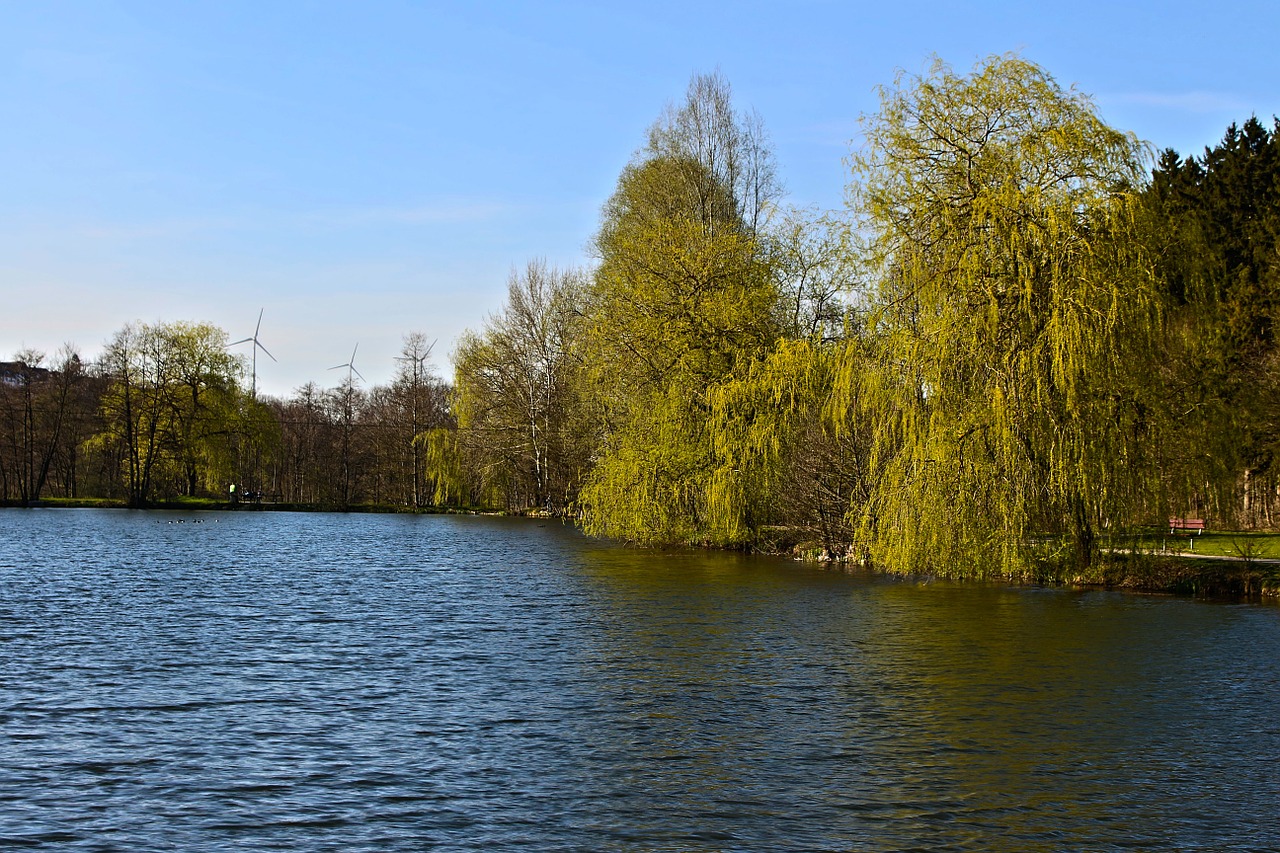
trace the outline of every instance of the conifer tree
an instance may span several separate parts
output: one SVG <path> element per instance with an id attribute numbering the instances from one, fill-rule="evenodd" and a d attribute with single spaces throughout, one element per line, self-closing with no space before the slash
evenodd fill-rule
<path id="1" fill-rule="evenodd" d="M 1270 131 L 1253 117 L 1240 126 L 1230 125 L 1219 144 L 1183 161 L 1172 149 L 1162 154 L 1145 195 L 1153 243 L 1160 248 L 1159 267 L 1170 305 L 1170 331 L 1162 372 L 1171 396 L 1182 402 L 1176 417 L 1176 441 L 1170 443 L 1164 468 L 1174 493 L 1175 511 L 1210 511 L 1222 521 L 1248 526 L 1274 522 L 1271 497 L 1280 447 L 1280 347 L 1277 342 L 1277 324 L 1280 320 L 1280 122 Z"/>

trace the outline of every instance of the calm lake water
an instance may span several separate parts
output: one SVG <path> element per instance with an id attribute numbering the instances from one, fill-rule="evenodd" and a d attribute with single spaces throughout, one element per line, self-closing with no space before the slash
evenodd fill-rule
<path id="1" fill-rule="evenodd" d="M 1111 593 L 897 582 L 825 572 L 794 562 L 715 553 L 652 553 L 601 545 L 553 522 L 461 517 L 5 509 L 0 520 L 0 845 L 71 850 L 316 850 L 923 851 L 1280 850 L 1280 608 Z"/>

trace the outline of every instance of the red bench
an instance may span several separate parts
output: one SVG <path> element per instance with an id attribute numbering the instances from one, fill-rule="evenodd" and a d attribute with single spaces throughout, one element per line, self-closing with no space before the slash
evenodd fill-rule
<path id="1" fill-rule="evenodd" d="M 1170 535 L 1178 531 L 1191 532 L 1195 534 L 1201 534 L 1206 530 L 1207 526 L 1204 519 L 1196 518 L 1169 518 Z"/>

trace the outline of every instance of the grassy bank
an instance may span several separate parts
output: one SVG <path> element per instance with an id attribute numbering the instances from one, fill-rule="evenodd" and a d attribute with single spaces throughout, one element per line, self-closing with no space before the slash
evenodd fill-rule
<path id="1" fill-rule="evenodd" d="M 1159 555 L 1199 557 L 1222 557 L 1247 561 L 1274 559 L 1280 559 L 1280 534 L 1248 532 L 1208 532 L 1193 536 L 1185 534 L 1168 535 L 1166 530 L 1147 532 L 1133 537 L 1131 547 L 1137 551 Z"/>
<path id="2" fill-rule="evenodd" d="M 1072 585 L 1217 597 L 1222 596 L 1268 597 L 1273 598 L 1280 596 L 1280 563 L 1235 557 L 1229 554 L 1197 557 L 1178 554 L 1144 553 L 1117 553 L 1110 555 L 1097 566 L 1088 571 L 1068 574 L 1063 580 Z"/>
<path id="3" fill-rule="evenodd" d="M 429 507 L 416 509 L 402 505 L 382 504 L 354 504 L 342 507 L 336 505 L 305 503 L 241 501 L 237 502 L 201 497 L 180 497 L 172 499 L 150 501 L 143 507 L 132 507 L 136 509 L 176 511 L 273 511 L 306 512 L 393 513 L 408 513 L 431 514 L 474 511 Z M 12 508 L 94 508 L 123 509 L 130 508 L 125 500 L 105 498 L 46 498 L 30 504 L 12 501 L 0 502 L 0 506 Z"/>
<path id="4" fill-rule="evenodd" d="M 449 514 L 548 517 L 547 513 L 536 511 L 511 513 L 483 507 L 445 507 L 435 506 L 416 508 L 399 504 L 371 503 L 350 504 L 345 506 L 323 503 L 244 501 L 233 502 L 205 497 L 183 497 L 151 501 L 141 507 L 130 507 L 125 500 L 110 498 L 71 498 L 53 497 L 30 503 L 14 501 L 0 501 L 0 508 L 75 508 L 130 509 L 176 511 L 310 512 L 352 513 L 365 514 Z"/>
<path id="5" fill-rule="evenodd" d="M 1060 563 L 1044 563 L 1005 580 L 1015 583 L 1052 586 L 1056 585 L 1215 597 L 1239 597 L 1280 599 L 1280 533 L 1211 532 L 1198 535 L 1168 535 L 1168 530 L 1150 530 L 1116 543 L 1112 549 L 1104 551 L 1089 568 L 1083 569 Z M 838 558 L 832 559 L 818 543 L 790 540 L 784 531 L 776 531 L 762 550 L 840 567 L 854 565 Z"/>

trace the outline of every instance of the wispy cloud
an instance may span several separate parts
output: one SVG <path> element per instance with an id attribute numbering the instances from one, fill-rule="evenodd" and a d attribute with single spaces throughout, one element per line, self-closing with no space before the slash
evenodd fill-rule
<path id="1" fill-rule="evenodd" d="M 227 231 L 238 227 L 237 219 L 229 218 L 176 218 L 134 223 L 93 223 L 74 226 L 69 236 L 89 240 L 121 242 L 134 241 L 150 241 L 164 239 L 177 239 L 206 233 Z"/>
<path id="2" fill-rule="evenodd" d="M 16 227 L 30 235 L 98 242 L 148 242 L 160 240 L 178 240 L 238 232 L 264 232 L 363 229 L 380 227 L 463 224 L 490 221 L 520 210 L 520 205 L 503 201 L 462 199 L 403 206 L 356 206 L 301 210 L 251 211 L 213 216 L 182 216 L 102 222 L 51 221 L 15 223 Z"/>
<path id="3" fill-rule="evenodd" d="M 325 210 L 307 214 L 302 218 L 307 223 L 337 227 L 387 224 L 406 225 L 464 223 L 491 220 L 516 210 L 514 205 L 504 202 L 460 199 L 419 205 L 375 207 L 360 207 Z"/>
<path id="4" fill-rule="evenodd" d="M 1249 110 L 1249 103 L 1239 96 L 1219 92 L 1197 91 L 1185 92 L 1118 92 L 1098 96 L 1098 100 L 1103 103 L 1130 104 L 1168 109 L 1191 113 L 1238 113 Z"/>

